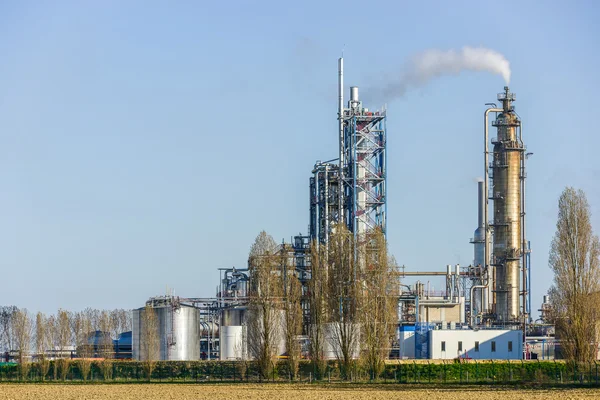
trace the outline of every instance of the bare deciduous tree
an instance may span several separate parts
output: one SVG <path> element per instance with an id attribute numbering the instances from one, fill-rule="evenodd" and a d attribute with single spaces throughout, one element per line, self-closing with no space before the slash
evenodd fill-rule
<path id="1" fill-rule="evenodd" d="M 339 364 L 342 377 L 347 380 L 350 376 L 350 372 L 359 351 L 360 327 L 362 312 L 362 291 L 359 278 L 360 274 L 359 251 L 353 234 L 349 232 L 344 224 L 336 224 L 330 237 L 328 260 L 328 307 L 329 315 L 328 334 L 330 342 Z"/>
<path id="2" fill-rule="evenodd" d="M 598 346 L 598 323 L 600 319 L 600 243 L 598 237 L 593 234 L 590 218 L 590 209 L 584 192 L 567 187 L 563 192 L 559 200 L 559 209 L 556 233 L 552 241 L 549 259 L 550 268 L 554 271 L 554 283 L 550 291 L 552 306 L 551 317 L 554 321 L 565 357 L 575 362 L 589 362 L 595 360 Z"/>
<path id="3" fill-rule="evenodd" d="M 58 332 L 58 319 L 56 315 L 51 315 L 46 318 L 46 323 L 47 345 L 50 352 L 49 356 L 54 357 L 53 369 L 52 367 L 53 379 L 56 381 L 58 378 L 58 361 L 57 352 L 59 347 Z"/>
<path id="4" fill-rule="evenodd" d="M 119 316 L 120 326 L 120 332 L 125 332 L 132 331 L 132 315 L 131 311 L 122 309 L 118 310 L 120 317 Z"/>
<path id="5" fill-rule="evenodd" d="M 48 373 L 50 365 L 46 352 L 50 348 L 51 333 L 48 320 L 42 312 L 38 312 L 36 316 L 35 329 L 35 345 L 37 356 L 37 360 L 40 371 L 41 379 L 44 381 Z"/>
<path id="6" fill-rule="evenodd" d="M 98 327 L 101 333 L 101 335 L 98 344 L 98 356 L 103 359 L 100 362 L 100 366 L 103 375 L 103 379 L 107 380 L 112 378 L 112 374 L 114 353 L 114 349 L 112 337 L 111 335 L 113 330 L 113 321 L 111 317 L 111 312 L 104 310 L 100 312 L 99 317 Z"/>
<path id="7" fill-rule="evenodd" d="M 87 380 L 91 371 L 92 359 L 94 355 L 94 333 L 92 323 L 89 312 L 83 311 L 73 315 L 72 327 L 75 340 L 78 357 L 78 363 L 82 379 Z"/>
<path id="8" fill-rule="evenodd" d="M 308 295 L 309 313 L 310 319 L 308 328 L 308 332 L 310 347 L 310 357 L 315 373 L 315 379 L 321 379 L 324 375 L 326 366 L 326 362 L 324 354 L 325 348 L 325 340 L 324 325 L 327 320 L 327 276 L 326 247 L 315 242 L 311 243 L 310 279 L 308 282 Z"/>
<path id="9" fill-rule="evenodd" d="M 16 306 L 2 306 L 0 309 L 0 351 L 5 352 L 9 352 L 15 349 L 13 330 L 13 319 L 15 314 L 18 310 Z"/>
<path id="10" fill-rule="evenodd" d="M 66 310 L 59 309 L 57 314 L 55 335 L 57 348 L 60 357 L 56 360 L 55 369 L 55 373 L 57 370 L 60 374 L 60 378 L 64 381 L 66 379 L 69 369 L 69 358 L 65 355 L 71 343 L 71 338 L 70 315 Z"/>
<path id="11" fill-rule="evenodd" d="M 395 260 L 388 255 L 386 240 L 382 230 L 378 228 L 367 234 L 364 251 L 365 257 L 365 268 L 361 275 L 361 282 L 363 286 L 363 306 L 366 311 L 362 323 L 362 335 L 361 339 L 363 359 L 373 378 L 377 378 L 385 368 L 384 363 L 389 354 L 398 320 L 397 314 L 398 290 Z"/>
<path id="12" fill-rule="evenodd" d="M 293 259 L 289 259 L 289 255 L 292 249 L 284 245 L 281 250 L 280 265 L 282 266 L 284 291 L 283 303 L 285 322 L 284 330 L 288 369 L 293 380 L 297 377 L 301 352 L 299 340 L 299 336 L 302 332 L 302 309 L 301 305 L 302 295 L 302 286 L 298 278 Z"/>
<path id="13" fill-rule="evenodd" d="M 263 230 L 257 237 L 250 251 L 248 264 L 250 275 L 249 300 L 248 331 L 248 349 L 250 356 L 257 361 L 260 374 L 264 378 L 268 377 L 278 354 L 283 332 L 282 328 L 283 320 L 281 304 L 282 291 L 283 287 L 282 276 L 277 254 L 278 248 L 272 237 Z"/>
<path id="14" fill-rule="evenodd" d="M 94 309 L 88 307 L 82 312 L 84 313 L 86 318 L 90 325 L 91 331 L 95 331 L 100 330 L 100 322 L 102 310 Z"/>
<path id="15" fill-rule="evenodd" d="M 153 371 L 160 356 L 160 345 L 158 316 L 156 310 L 148 304 L 140 315 L 141 323 L 140 357 L 142 362 L 143 360 L 144 369 L 147 379 L 150 380 Z"/>
<path id="16" fill-rule="evenodd" d="M 18 309 L 15 313 L 12 319 L 13 328 L 12 328 L 14 336 L 16 349 L 18 350 L 18 360 L 21 379 L 26 379 L 30 364 L 27 359 L 30 351 L 33 330 L 32 321 L 27 309 Z"/>

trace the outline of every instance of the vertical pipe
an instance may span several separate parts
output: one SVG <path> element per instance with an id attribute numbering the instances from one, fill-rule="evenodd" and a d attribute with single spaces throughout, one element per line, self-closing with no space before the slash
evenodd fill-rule
<path id="1" fill-rule="evenodd" d="M 485 195 L 484 182 L 479 181 L 481 182 L 478 182 L 478 227 L 480 228 L 484 228 L 484 224 L 485 204 L 484 206 L 485 199 Z"/>
<path id="2" fill-rule="evenodd" d="M 525 203 L 525 155 L 523 150 L 521 153 L 521 221 L 521 247 L 522 269 L 522 309 L 523 327 L 524 335 L 526 335 L 527 307 L 526 301 L 527 295 L 527 263 L 526 254 L 527 250 L 525 240 L 525 211 L 524 207 Z"/>
<path id="3" fill-rule="evenodd" d="M 528 249 L 527 256 L 528 276 L 527 284 L 528 294 L 528 308 L 530 315 L 530 322 L 531 320 L 531 292 L 530 288 L 531 278 L 531 268 L 530 266 L 531 262 L 530 257 L 531 253 L 530 242 L 529 240 L 527 243 L 527 251 Z"/>
<path id="4" fill-rule="evenodd" d="M 487 285 L 474 285 L 471 287 L 470 298 L 473 299 L 474 297 L 474 291 L 477 289 L 482 289 L 482 290 L 487 288 Z M 474 327 L 475 323 L 475 316 L 473 312 L 471 312 L 470 321 L 470 326 L 473 327 Z"/>
<path id="5" fill-rule="evenodd" d="M 521 200 L 522 248 L 522 262 L 523 266 L 522 275 L 523 297 L 522 295 L 523 307 L 523 323 L 524 335 L 526 335 L 527 321 L 527 315 L 529 311 L 527 305 L 528 285 L 529 287 L 527 272 L 529 269 L 527 254 L 528 254 L 528 248 L 526 240 L 526 202 L 525 198 L 526 180 L 526 158 L 525 149 L 523 144 L 522 127 L 522 122 L 520 122 L 519 129 L 519 139 L 523 150 L 521 153 L 522 162 L 521 195 Z"/>
<path id="6" fill-rule="evenodd" d="M 485 245 L 484 255 L 485 269 L 489 271 L 490 266 L 489 241 L 489 224 L 488 217 L 489 213 L 488 206 L 489 208 L 488 190 L 489 177 L 488 166 L 488 145 L 489 141 L 488 124 L 489 126 L 488 116 L 490 112 L 501 112 L 504 110 L 500 108 L 489 108 L 485 110 L 484 117 L 484 188 L 485 196 L 484 209 Z M 487 286 L 483 286 L 484 289 Z"/>
<path id="7" fill-rule="evenodd" d="M 455 290 L 456 302 L 458 303 L 460 299 L 460 264 L 456 264 L 455 269 Z"/>
<path id="8" fill-rule="evenodd" d="M 207 333 L 207 348 L 208 352 L 207 355 L 207 360 L 210 360 L 211 358 L 211 343 L 210 334 L 210 330 L 208 330 Z M 209 311 L 209 321 L 212 321 L 212 311 Z"/>
<path id="9" fill-rule="evenodd" d="M 474 247 L 474 264 L 473 269 L 476 277 L 473 284 L 483 284 L 485 280 L 484 278 L 485 272 L 485 232 L 484 221 L 485 209 L 484 211 L 485 196 L 484 181 L 482 180 L 478 182 L 478 222 L 477 227 L 474 233 L 473 241 Z M 471 303 L 471 312 L 473 312 L 477 315 L 483 311 L 486 307 L 487 302 L 484 299 L 484 293 L 487 298 L 487 290 L 477 290 L 473 299 L 470 299 Z"/>
<path id="10" fill-rule="evenodd" d="M 354 284 L 357 284 L 357 271 L 358 249 L 357 243 L 358 227 L 357 204 L 358 199 L 357 182 L 357 156 L 356 152 L 357 148 L 356 141 L 356 115 L 353 115 L 352 119 L 351 136 L 351 150 L 352 154 L 350 160 L 352 163 L 353 178 L 352 183 L 352 192 L 353 200 L 352 211 L 350 216 L 353 220 L 354 253 L 353 263 L 354 273 Z"/>
<path id="11" fill-rule="evenodd" d="M 486 195 L 484 187 L 484 182 L 480 181 L 478 184 L 478 226 L 477 230 L 481 233 L 474 239 L 479 240 L 483 239 L 484 243 L 476 243 L 475 246 L 481 246 L 485 247 L 485 237 L 487 233 L 485 230 L 485 197 Z M 480 278 L 479 283 L 483 284 L 485 280 L 484 276 L 485 272 L 485 268 L 487 261 L 485 258 L 485 249 L 481 249 L 476 251 L 476 255 L 479 259 L 475 261 L 475 268 L 479 269 L 479 274 Z M 487 310 L 488 298 L 488 289 L 481 289 L 480 303 L 477 308 L 477 313 L 482 313 Z M 471 299 L 471 307 L 473 310 L 474 299 Z M 483 260 L 481 258 L 481 250 L 483 250 L 484 255 Z M 489 284 L 488 280 L 485 284 Z"/>
<path id="12" fill-rule="evenodd" d="M 339 162 L 338 207 L 338 224 L 344 221 L 343 197 L 344 195 L 344 185 L 343 178 L 345 174 L 343 169 L 344 167 L 344 122 L 343 89 L 343 58 L 339 58 L 338 63 L 338 110 L 339 132 Z"/>
<path id="13" fill-rule="evenodd" d="M 453 300 L 454 294 L 454 287 L 452 273 L 452 265 L 447 265 L 446 282 L 447 290 L 449 290 L 449 293 L 445 294 L 449 297 L 450 302 L 454 301 Z"/>
<path id="14" fill-rule="evenodd" d="M 329 241 L 329 230 L 330 232 L 329 225 L 329 179 L 328 175 L 329 173 L 329 169 L 328 164 L 325 164 L 324 191 L 324 207 L 325 229 L 325 242 L 328 243 Z"/>
<path id="15" fill-rule="evenodd" d="M 314 199 L 311 200 L 311 204 L 314 200 L 315 206 L 314 224 L 315 226 L 314 231 L 316 238 L 317 242 L 321 242 L 322 238 L 321 227 L 321 216 L 320 205 L 321 207 L 320 194 L 319 169 L 320 167 L 318 163 L 316 163 L 314 171 L 315 171 L 314 176 Z"/>

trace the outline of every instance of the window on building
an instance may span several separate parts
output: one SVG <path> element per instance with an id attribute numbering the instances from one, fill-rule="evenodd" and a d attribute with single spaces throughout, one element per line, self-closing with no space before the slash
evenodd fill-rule
<path id="1" fill-rule="evenodd" d="M 491 351 L 494 352 L 496 351 L 496 343 L 497 342 L 493 341 L 491 343 Z"/>
<path id="2" fill-rule="evenodd" d="M 462 351 L 463 349 L 462 345 L 463 347 L 462 341 L 459 341 L 458 344 L 458 351 Z"/>
<path id="3" fill-rule="evenodd" d="M 446 351 L 446 343 L 447 342 L 443 341 L 441 343 L 441 351 L 444 352 Z"/>
<path id="4" fill-rule="evenodd" d="M 513 351 L 513 343 L 514 342 L 510 341 L 508 343 L 508 351 L 511 352 Z"/>
<path id="5" fill-rule="evenodd" d="M 474 351 L 478 352 L 479 350 L 479 341 L 477 341 L 475 342 Z"/>

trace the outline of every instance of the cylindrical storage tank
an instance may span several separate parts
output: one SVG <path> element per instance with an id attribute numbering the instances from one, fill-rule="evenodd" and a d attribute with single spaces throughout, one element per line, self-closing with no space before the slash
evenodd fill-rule
<path id="1" fill-rule="evenodd" d="M 235 308 L 223 309 L 221 312 L 221 320 L 219 330 L 219 348 L 221 360 L 233 360 L 248 359 L 247 341 L 246 334 L 246 319 L 248 314 L 246 306 Z"/>
<path id="2" fill-rule="evenodd" d="M 247 308 L 243 307 L 236 308 L 223 309 L 221 312 L 221 326 L 240 326 L 245 324 L 246 320 Z"/>
<path id="3" fill-rule="evenodd" d="M 199 310 L 193 307 L 186 305 L 178 305 L 174 307 L 171 302 L 167 301 L 153 308 L 156 314 L 158 328 L 159 356 L 159 360 L 178 360 L 183 361 L 200 359 L 200 317 Z M 140 308 L 133 311 L 132 328 L 132 358 L 136 360 L 141 360 L 141 348 L 144 328 L 145 308 Z"/>
<path id="4" fill-rule="evenodd" d="M 145 309 L 141 308 L 142 309 L 138 309 L 132 310 L 132 360 L 141 360 L 140 353 L 140 344 L 141 332 L 142 326 L 141 328 L 140 314 Z"/>
<path id="5" fill-rule="evenodd" d="M 246 328 L 245 326 L 222 326 L 219 332 L 220 360 L 243 360 L 247 359 L 247 353 L 246 346 L 244 342 L 244 332 Z"/>
<path id="6" fill-rule="evenodd" d="M 262 336 L 263 324 L 262 311 L 252 309 L 248 309 L 247 314 L 247 321 L 246 342 L 248 349 L 248 356 L 251 360 L 256 356 L 255 352 L 260 350 L 258 347 L 252 346 L 252 341 Z M 284 310 L 272 309 L 269 311 L 271 316 L 270 321 L 272 325 L 273 345 L 277 356 L 284 355 L 286 351 L 285 332 L 285 315 Z"/>
<path id="7" fill-rule="evenodd" d="M 170 307 L 164 307 L 165 312 L 159 314 L 159 320 L 161 331 L 164 329 L 164 333 L 161 337 L 161 359 L 166 360 L 184 361 L 189 360 L 200 360 L 200 317 L 198 309 L 190 306 L 182 305 L 176 308 Z M 166 343 L 164 355 L 163 354 L 163 339 Z M 173 329 L 169 330 L 170 326 Z"/>

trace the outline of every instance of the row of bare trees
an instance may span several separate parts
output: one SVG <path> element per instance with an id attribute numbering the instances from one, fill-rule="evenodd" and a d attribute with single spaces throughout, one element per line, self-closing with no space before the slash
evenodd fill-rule
<path id="1" fill-rule="evenodd" d="M 320 355 L 324 353 L 324 346 L 329 346 L 330 351 L 337 358 L 341 374 L 346 379 L 350 378 L 351 369 L 359 362 L 375 377 L 380 375 L 384 368 L 384 361 L 388 356 L 391 349 L 398 320 L 397 310 L 399 285 L 396 262 L 389 254 L 384 234 L 380 229 L 369 231 L 362 236 L 355 236 L 342 224 L 335 226 L 327 247 L 321 251 L 317 250 L 318 260 L 312 259 L 311 266 L 313 277 L 311 285 L 326 289 L 319 293 L 311 296 L 318 302 L 313 307 L 322 309 L 314 315 L 322 320 L 313 319 L 312 324 L 326 328 L 321 332 L 311 329 L 316 343 L 321 343 L 320 348 L 313 345 L 311 357 L 316 361 L 315 366 L 323 366 Z"/>
<path id="2" fill-rule="evenodd" d="M 14 306 L 0 306 L 0 350 L 4 357 L 12 355 L 19 363 L 22 377 L 26 376 L 31 361 L 37 361 L 40 366 L 41 375 L 45 377 L 49 371 L 50 359 L 56 359 L 57 366 L 54 370 L 55 378 L 65 378 L 68 370 L 68 361 L 71 357 L 72 351 L 76 352 L 84 380 L 88 377 L 91 366 L 91 358 L 98 357 L 103 359 L 101 367 L 106 378 L 112 373 L 111 360 L 114 356 L 113 338 L 116 339 L 120 333 L 131 330 L 131 312 L 122 309 L 108 310 L 97 310 L 88 308 L 80 312 L 71 312 L 61 309 L 51 316 L 42 313 L 32 314 L 26 309 L 20 309 Z M 97 330 L 99 337 L 95 338 Z"/>
<path id="3" fill-rule="evenodd" d="M 292 251 L 284 245 L 278 246 L 272 238 L 264 231 L 257 236 L 249 254 L 250 284 L 249 291 L 248 344 L 249 356 L 257 361 L 262 375 L 266 378 L 276 359 L 284 350 L 291 377 L 296 376 L 301 355 L 299 336 L 302 332 L 303 322 L 309 339 L 309 352 L 317 377 L 324 375 L 327 358 L 336 357 L 343 377 L 349 378 L 351 369 L 360 361 L 375 376 L 380 375 L 391 347 L 397 322 L 398 280 L 395 260 L 389 256 L 384 234 L 378 229 L 357 237 L 341 224 L 333 228 L 328 245 L 311 243 L 309 277 L 303 287 L 294 265 Z M 303 306 L 308 315 L 308 320 L 304 320 Z"/>

